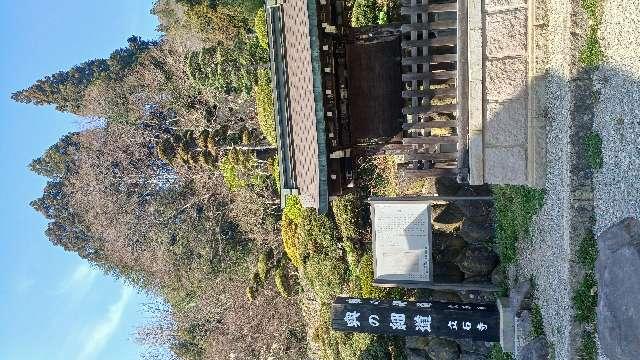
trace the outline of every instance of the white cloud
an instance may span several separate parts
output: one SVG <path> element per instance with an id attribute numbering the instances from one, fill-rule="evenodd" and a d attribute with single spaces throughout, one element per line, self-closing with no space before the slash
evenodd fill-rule
<path id="1" fill-rule="evenodd" d="M 88 263 L 84 263 L 79 264 L 70 276 L 61 283 L 58 289 L 58 293 L 64 293 L 70 291 L 74 292 L 78 290 L 82 290 L 87 291 L 93 284 L 98 274 L 98 270 L 92 267 Z"/>
<path id="2" fill-rule="evenodd" d="M 79 264 L 71 275 L 61 283 L 58 289 L 58 294 L 73 292 L 75 298 L 79 299 L 84 297 L 88 291 L 92 288 L 94 282 L 99 272 L 97 269 L 93 268 L 87 263 L 84 262 Z"/>
<path id="3" fill-rule="evenodd" d="M 77 360 L 86 360 L 95 358 L 101 351 L 111 338 L 121 321 L 125 309 L 128 304 L 133 293 L 133 289 L 127 286 L 123 286 L 120 297 L 117 302 L 111 305 L 106 315 L 91 331 L 85 343 L 81 353 L 77 356 Z"/>
<path id="4" fill-rule="evenodd" d="M 32 279 L 24 278 L 16 282 L 16 286 L 15 286 L 17 294 L 24 294 L 28 293 L 32 289 L 35 284 L 36 283 L 34 279 Z"/>

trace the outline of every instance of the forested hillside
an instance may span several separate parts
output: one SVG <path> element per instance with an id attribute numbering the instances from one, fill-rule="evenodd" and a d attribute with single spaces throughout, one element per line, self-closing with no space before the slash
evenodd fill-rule
<path id="1" fill-rule="evenodd" d="M 157 309 L 155 323 L 139 330 L 138 341 L 150 347 L 149 358 L 210 359 L 296 359 L 315 358 L 352 359 L 359 358 L 386 359 L 402 352 L 395 339 L 365 335 L 352 336 L 329 333 L 328 308 L 332 297 L 343 291 L 365 296 L 389 296 L 371 287 L 371 259 L 360 219 L 358 198 L 350 197 L 334 203 L 335 217 L 319 216 L 301 206 L 295 197 L 291 197 L 283 217 L 279 202 L 273 109 L 264 9 L 261 1 L 158 0 L 151 12 L 159 18 L 161 38 L 151 42 L 132 35 L 126 48 L 116 49 L 108 58 L 90 60 L 46 77 L 11 96 L 15 101 L 37 105 L 49 105 L 82 118 L 81 130 L 65 135 L 30 165 L 34 172 L 49 179 L 41 197 L 30 204 L 50 221 L 46 233 L 52 243 L 77 254 L 105 272 L 164 299 L 168 305 Z M 369 3 L 370 10 L 354 8 L 354 16 L 366 15 L 360 23 L 386 22 L 387 7 Z M 159 350 L 169 347 L 170 356 Z"/>
<path id="2" fill-rule="evenodd" d="M 280 256 L 279 211 L 273 143 L 275 131 L 273 121 L 257 121 L 272 118 L 270 81 L 266 68 L 269 62 L 261 2 L 229 1 L 216 4 L 196 1 L 159 0 L 151 11 L 159 18 L 163 35 L 158 41 L 146 41 L 134 36 L 128 39 L 128 46 L 114 51 L 108 58 L 91 60 L 46 77 L 11 97 L 19 102 L 50 106 L 82 117 L 82 130 L 64 136 L 31 165 L 32 171 L 49 179 L 42 196 L 31 204 L 50 221 L 46 233 L 52 243 L 81 256 L 104 271 L 165 299 L 170 306 L 159 315 L 155 325 L 139 330 L 139 341 L 150 345 L 169 346 L 177 358 L 192 359 L 227 357 L 232 354 L 245 359 L 285 353 L 292 358 L 305 358 L 304 332 L 296 302 L 280 296 L 274 286 L 268 287 L 252 302 L 245 296 L 259 251 L 273 248 L 274 257 Z"/>

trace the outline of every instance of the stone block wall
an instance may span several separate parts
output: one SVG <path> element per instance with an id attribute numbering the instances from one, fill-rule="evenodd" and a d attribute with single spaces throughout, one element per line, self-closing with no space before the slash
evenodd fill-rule
<path id="1" fill-rule="evenodd" d="M 487 0 L 483 2 L 482 12 L 484 33 L 483 46 L 483 65 L 484 79 L 483 104 L 484 116 L 483 129 L 484 151 L 484 181 L 491 184 L 528 184 L 528 178 L 528 100 L 529 95 L 528 20 L 528 5 L 526 0 Z"/>

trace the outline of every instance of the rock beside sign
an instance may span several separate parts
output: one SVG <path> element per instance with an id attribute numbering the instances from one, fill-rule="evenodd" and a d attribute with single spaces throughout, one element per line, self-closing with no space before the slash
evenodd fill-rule
<path id="1" fill-rule="evenodd" d="M 522 348 L 518 356 L 517 360 L 545 360 L 549 359 L 549 354 L 548 343 L 544 337 L 539 337 L 527 344 Z"/>
<path id="2" fill-rule="evenodd" d="M 448 360 L 458 360 L 460 353 L 458 345 L 455 341 L 440 338 L 436 338 L 431 340 L 427 348 L 427 353 L 431 359 Z"/>
<path id="3" fill-rule="evenodd" d="M 610 359 L 637 359 L 640 352 L 640 289 L 640 255 L 640 221 L 632 218 L 627 218 L 605 231 L 598 238 L 599 255 L 596 264 L 598 283 L 598 302 L 597 315 L 598 335 L 602 351 Z"/>
<path id="4" fill-rule="evenodd" d="M 497 255 L 489 249 L 483 246 L 471 246 L 466 248 L 456 260 L 456 261 L 462 272 L 468 275 L 468 277 L 489 275 L 497 265 L 498 261 Z"/>

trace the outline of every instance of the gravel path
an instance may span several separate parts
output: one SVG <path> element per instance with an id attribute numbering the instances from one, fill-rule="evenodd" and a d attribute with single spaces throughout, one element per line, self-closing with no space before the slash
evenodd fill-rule
<path id="1" fill-rule="evenodd" d="M 640 49 L 640 0 L 604 0 L 603 19 L 599 36 L 605 55 L 604 65 L 596 74 L 594 82 L 600 93 L 599 101 L 596 106 L 596 114 L 593 126 L 603 139 L 603 147 L 604 167 L 595 176 L 596 234 L 599 234 L 609 226 L 628 216 L 640 217 L 640 57 L 638 53 Z"/>
<path id="2" fill-rule="evenodd" d="M 580 27 L 575 22 L 581 22 L 580 26 L 584 26 L 584 20 L 576 17 L 578 1 L 548 0 L 548 21 L 549 35 L 547 46 L 549 76 L 546 81 L 547 139 L 547 158 L 545 184 L 545 204 L 532 223 L 531 239 L 521 240 L 519 244 L 519 260 L 517 272 L 519 280 L 533 279 L 536 285 L 536 302 L 540 305 L 547 337 L 555 350 L 555 360 L 571 359 L 576 338 L 573 320 L 572 290 L 575 280 L 574 271 L 571 264 L 571 253 L 576 238 L 572 234 L 572 195 L 571 162 L 575 158 L 571 135 L 575 97 L 572 81 L 577 71 L 576 59 L 582 40 L 570 34 Z"/>
<path id="3" fill-rule="evenodd" d="M 637 53 L 640 48 L 640 0 L 606 0 L 603 4 L 603 19 L 598 37 L 605 55 L 604 63 L 594 76 L 594 84 L 600 95 L 595 111 L 594 128 L 602 137 L 604 166 L 594 177 L 594 201 L 596 217 L 595 234 L 599 234 L 611 225 L 628 216 L 640 217 L 640 58 Z M 606 358 L 601 355 L 600 359 Z"/>

